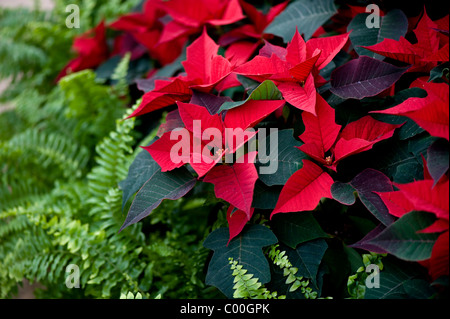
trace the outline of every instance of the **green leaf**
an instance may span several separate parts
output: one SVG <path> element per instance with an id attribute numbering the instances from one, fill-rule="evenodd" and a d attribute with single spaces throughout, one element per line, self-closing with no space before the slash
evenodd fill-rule
<path id="1" fill-rule="evenodd" d="M 417 291 L 413 291 L 412 285 L 419 283 L 415 281 L 421 274 L 421 270 L 416 264 L 408 263 L 398 263 L 398 259 L 395 263 L 391 260 L 385 259 L 383 261 L 384 268 L 380 273 L 380 286 L 377 288 L 366 288 L 364 299 L 408 299 L 406 298 L 417 296 Z"/>
<path id="2" fill-rule="evenodd" d="M 442 82 L 442 77 L 446 76 L 446 77 L 448 81 L 450 64 L 449 62 L 446 62 L 434 68 L 430 71 L 430 76 L 428 82 L 433 82 L 431 81 L 438 82 Z"/>
<path id="3" fill-rule="evenodd" d="M 318 239 L 310 241 L 300 244 L 295 250 L 291 249 L 287 249 L 287 255 L 291 264 L 295 267 L 299 269 L 296 275 L 298 277 L 310 278 L 310 286 L 315 290 L 320 290 L 317 278 L 318 273 L 321 262 L 326 250 L 327 250 L 328 246 L 324 239 Z"/>
<path id="4" fill-rule="evenodd" d="M 355 197 L 356 189 L 349 183 L 335 182 L 331 187 L 331 193 L 334 199 L 343 204 L 348 205 L 353 205 L 356 201 Z"/>
<path id="5" fill-rule="evenodd" d="M 271 278 L 270 270 L 268 262 L 262 251 L 263 247 L 277 243 L 277 239 L 270 229 L 264 226 L 258 224 L 245 227 L 238 237 L 233 238 L 227 246 L 229 235 L 229 231 L 227 227 L 217 229 L 210 234 L 203 243 L 203 246 L 214 251 L 213 256 L 209 264 L 206 276 L 206 284 L 215 286 L 229 298 L 233 298 L 233 280 L 232 271 L 229 264 L 229 258 L 231 257 L 241 265 L 245 269 L 263 284 L 269 282 Z"/>
<path id="6" fill-rule="evenodd" d="M 297 213 L 281 214 L 275 215 L 273 218 L 273 230 L 279 240 L 294 250 L 299 244 L 319 238 L 327 238 L 328 236 L 322 229 L 319 224 L 313 216 L 313 213 L 307 212 L 295 212 Z"/>
<path id="7" fill-rule="evenodd" d="M 254 194 L 253 196 L 252 207 L 260 209 L 274 209 L 278 200 L 282 187 L 283 186 L 270 186 L 272 187 L 267 186 L 258 179 L 255 184 Z"/>
<path id="8" fill-rule="evenodd" d="M 266 149 L 258 151 L 259 160 L 256 164 L 259 174 L 259 179 L 267 185 L 269 186 L 278 185 L 284 185 L 291 176 L 303 166 L 302 160 L 308 158 L 306 155 L 297 148 L 303 144 L 295 139 L 293 136 L 293 129 L 286 129 L 273 134 L 278 134 L 277 141 L 271 142 L 272 140 L 270 135 L 266 137 L 265 143 Z M 268 162 L 263 164 L 261 161 L 262 158 Z M 264 174 L 266 169 L 269 174 Z M 273 172 L 269 171 L 272 169 Z"/>
<path id="9" fill-rule="evenodd" d="M 337 9 L 333 0 L 297 0 L 288 5 L 286 9 L 274 19 L 270 25 L 263 32 L 282 37 L 285 43 L 288 43 L 293 37 L 297 28 L 300 33 L 304 34 L 305 41 L 309 39 L 319 27 L 323 25 L 328 19 L 336 13 Z"/>
<path id="10" fill-rule="evenodd" d="M 266 80 L 253 90 L 247 99 L 243 101 L 233 102 L 226 102 L 222 104 L 218 112 L 219 113 L 225 110 L 229 110 L 235 108 L 244 104 L 250 100 L 282 100 L 282 95 L 274 83 L 270 80 Z"/>
<path id="11" fill-rule="evenodd" d="M 401 259 L 409 261 L 418 261 L 430 259 L 433 246 L 439 234 L 434 233 L 420 233 L 419 231 L 424 229 L 432 224 L 435 220 L 434 215 L 429 213 L 417 211 L 413 211 L 407 214 L 406 214 L 385 229 L 379 234 L 368 242 L 388 252 Z"/>
<path id="12" fill-rule="evenodd" d="M 427 166 L 428 170 L 434 181 L 435 186 L 441 178 L 448 171 L 449 167 L 449 158 L 450 160 L 449 151 L 449 143 L 444 139 L 438 139 L 428 148 L 427 155 Z"/>
<path id="13" fill-rule="evenodd" d="M 366 49 L 360 46 L 370 46 L 381 42 L 387 38 L 397 40 L 399 40 L 401 36 L 405 36 L 408 28 L 408 20 L 404 13 L 401 10 L 395 9 L 390 11 L 384 16 L 380 18 L 380 28 L 368 28 L 366 24 L 366 19 L 371 15 L 368 13 L 363 13 L 356 15 L 347 27 L 347 32 L 352 31 L 349 36 L 355 50 L 359 55 L 363 55 L 382 60 L 384 59 L 384 57 Z"/>
<path id="14" fill-rule="evenodd" d="M 119 183 L 119 187 L 123 192 L 122 211 L 128 201 L 145 183 L 148 180 L 160 169 L 159 165 L 156 163 L 147 151 L 141 150 L 131 165 L 129 169 L 127 178 Z"/>
<path id="15" fill-rule="evenodd" d="M 193 188 L 196 182 L 196 178 L 184 167 L 168 172 L 161 172 L 161 170 L 156 171 L 146 183 L 145 183 L 137 194 L 131 206 L 125 221 L 120 230 L 122 230 L 128 226 L 137 222 L 147 216 L 165 199 L 169 199 L 173 200 L 181 198 Z"/>

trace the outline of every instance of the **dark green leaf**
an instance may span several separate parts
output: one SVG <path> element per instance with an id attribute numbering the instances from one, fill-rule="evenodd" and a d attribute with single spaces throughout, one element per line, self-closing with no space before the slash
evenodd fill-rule
<path id="1" fill-rule="evenodd" d="M 122 211 L 126 204 L 131 197 L 143 186 L 146 181 L 150 179 L 152 175 L 160 169 L 159 165 L 155 162 L 148 152 L 144 150 L 141 150 L 131 165 L 129 169 L 127 178 L 119 183 L 120 190 L 121 188 L 123 192 Z"/>
<path id="2" fill-rule="evenodd" d="M 419 261 L 429 259 L 431 256 L 431 252 L 434 244 L 438 236 L 436 233 L 419 233 L 419 231 L 424 229 L 432 224 L 435 220 L 434 215 L 429 213 L 413 211 L 403 216 L 394 223 L 390 225 L 374 238 L 368 241 L 368 243 L 379 247 L 401 259 L 409 261 Z"/>
<path id="3" fill-rule="evenodd" d="M 319 224 L 313 216 L 313 213 L 309 212 L 296 212 L 298 213 L 280 214 L 273 216 L 273 230 L 279 240 L 293 249 L 295 249 L 299 244 L 319 238 L 327 238 L 328 236 L 322 229 Z"/>
<path id="4" fill-rule="evenodd" d="M 428 148 L 427 155 L 427 166 L 428 170 L 434 181 L 434 185 L 436 185 L 443 175 L 448 171 L 450 158 L 449 153 L 449 143 L 444 139 L 438 139 Z"/>
<path id="5" fill-rule="evenodd" d="M 355 195 L 356 190 L 348 183 L 336 182 L 332 185 L 331 189 L 331 193 L 334 199 L 341 203 L 345 205 L 352 205 L 356 202 Z"/>
<path id="6" fill-rule="evenodd" d="M 433 82 L 431 81 L 438 82 L 442 81 L 442 77 L 446 76 L 448 81 L 448 79 L 450 64 L 449 62 L 445 62 L 431 70 L 430 72 L 430 76 L 428 82 Z"/>
<path id="7" fill-rule="evenodd" d="M 184 167 L 168 172 L 161 172 L 161 170 L 156 171 L 151 177 L 142 187 L 137 194 L 131 206 L 125 221 L 120 230 L 121 231 L 126 227 L 139 221 L 150 214 L 164 199 L 168 199 L 173 200 L 181 198 L 193 188 L 196 182 L 196 178 Z"/>
<path id="8" fill-rule="evenodd" d="M 278 15 L 264 31 L 264 33 L 270 33 L 282 37 L 285 43 L 288 43 L 293 37 L 297 28 L 300 33 L 304 35 L 304 39 L 307 40 L 314 34 L 314 32 L 336 13 L 337 9 L 333 0 L 298 0 L 291 3 L 282 13 Z"/>
<path id="9" fill-rule="evenodd" d="M 302 160 L 308 157 L 296 147 L 303 145 L 293 137 L 293 129 L 283 130 L 278 132 L 278 141 L 271 142 L 272 138 L 270 134 L 265 141 L 266 150 L 262 150 L 260 149 L 258 153 L 259 159 L 263 158 L 268 161 L 267 164 L 261 164 L 261 162 L 257 162 L 256 166 L 258 167 L 259 177 L 267 186 L 280 185 L 284 185 L 291 175 L 302 167 Z M 270 168 L 274 168 L 274 172 L 270 174 L 263 174 L 265 170 L 270 172 Z"/>
<path id="10" fill-rule="evenodd" d="M 206 279 L 206 284 L 215 286 L 229 298 L 233 298 L 233 277 L 229 262 L 230 257 L 239 263 L 245 269 L 263 284 L 269 282 L 271 278 L 270 270 L 268 262 L 262 251 L 262 248 L 277 243 L 277 239 L 270 229 L 264 226 L 258 224 L 245 227 L 243 231 L 236 237 L 232 239 L 227 247 L 227 243 L 229 238 L 229 232 L 228 228 L 220 228 L 212 232 L 206 239 L 203 244 L 208 249 L 214 250 L 213 256 L 209 264 Z"/>
<path id="11" fill-rule="evenodd" d="M 397 40 L 402 36 L 405 36 L 408 29 L 408 20 L 404 13 L 401 10 L 395 9 L 380 17 L 380 28 L 367 28 L 366 21 L 370 13 L 363 13 L 356 15 L 347 27 L 348 32 L 352 30 L 349 37 L 358 55 L 365 55 L 373 58 L 384 59 L 384 57 L 366 49 L 360 46 L 370 46 L 381 42 L 387 38 Z"/>
<path id="12" fill-rule="evenodd" d="M 233 102 L 226 102 L 222 104 L 218 112 L 219 113 L 225 110 L 229 110 L 235 108 L 244 104 L 250 100 L 282 100 L 282 95 L 281 93 L 273 82 L 269 80 L 266 80 L 253 90 L 247 99 L 243 101 Z"/>
<path id="13" fill-rule="evenodd" d="M 259 180 L 256 181 L 255 186 L 253 198 L 252 207 L 260 209 L 274 209 L 278 200 L 280 192 L 281 192 L 282 186 L 274 186 L 270 187 L 266 185 Z"/>
<path id="14" fill-rule="evenodd" d="M 316 280 L 320 264 L 325 253 L 328 247 L 327 242 L 323 239 L 316 239 L 299 245 L 295 250 L 286 250 L 288 258 L 293 265 L 298 268 L 298 273 L 297 271 L 296 276 L 302 276 L 311 280 L 310 286 L 316 290 L 320 290 Z"/>

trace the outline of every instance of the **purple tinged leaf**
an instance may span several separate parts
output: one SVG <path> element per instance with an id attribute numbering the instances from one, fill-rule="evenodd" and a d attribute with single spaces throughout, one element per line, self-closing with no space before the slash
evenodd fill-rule
<path id="1" fill-rule="evenodd" d="M 360 99 L 377 95 L 390 87 L 407 71 L 408 67 L 404 68 L 400 68 L 376 59 L 365 56 L 360 56 L 359 58 L 350 61 L 334 70 L 331 76 L 331 92 L 342 98 L 349 98 Z"/>
<path id="2" fill-rule="evenodd" d="M 430 146 L 427 151 L 427 167 L 430 174 L 434 181 L 433 187 L 435 186 L 444 174 L 448 171 L 449 167 L 449 143 L 444 139 L 439 139 Z"/>
<path id="3" fill-rule="evenodd" d="M 351 182 L 347 183 L 335 182 L 331 188 L 331 193 L 334 199 L 345 205 L 353 205 L 355 202 L 353 193 L 356 191 L 361 201 L 372 214 L 380 221 L 387 226 L 394 222 L 394 218 L 389 213 L 389 211 L 381 198 L 377 193 L 388 192 L 394 191 L 390 179 L 382 173 L 373 169 L 366 169 L 356 176 Z"/>
<path id="4" fill-rule="evenodd" d="M 404 215 L 371 239 L 367 241 L 368 244 L 376 246 L 401 259 L 409 261 L 422 261 L 431 258 L 432 249 L 439 235 L 438 233 L 421 233 L 420 231 L 432 225 L 435 221 L 435 215 L 430 213 L 421 211 L 413 211 Z"/>
<path id="5" fill-rule="evenodd" d="M 371 240 L 376 237 L 386 228 L 383 224 L 380 224 L 371 231 L 364 237 L 359 241 L 353 244 L 348 246 L 349 247 L 353 248 L 366 250 L 372 252 L 380 254 L 387 253 L 385 250 L 375 245 L 371 244 L 370 243 Z"/>
<path id="6" fill-rule="evenodd" d="M 130 225 L 136 223 L 151 213 L 156 208 L 157 208 L 164 199 L 176 200 L 182 197 L 190 191 L 196 185 L 196 178 L 184 167 L 168 172 L 161 172 L 161 170 L 156 171 L 141 188 L 137 194 L 131 206 L 125 221 L 119 231 L 119 232 Z"/>
<path id="7" fill-rule="evenodd" d="M 231 98 L 225 96 L 221 97 L 212 94 L 204 93 L 199 91 L 193 90 L 193 95 L 189 103 L 194 104 L 205 107 L 211 115 L 217 114 L 221 106 L 226 102 L 232 102 Z"/>
<path id="8" fill-rule="evenodd" d="M 170 80 L 169 78 L 165 77 L 150 77 L 152 78 L 144 79 L 136 79 L 135 81 L 138 89 L 143 92 L 146 93 L 154 90 L 155 86 L 155 80 Z"/>

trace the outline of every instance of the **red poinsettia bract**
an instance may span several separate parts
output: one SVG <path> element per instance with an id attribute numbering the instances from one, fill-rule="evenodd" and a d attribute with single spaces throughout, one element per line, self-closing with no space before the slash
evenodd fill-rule
<path id="1" fill-rule="evenodd" d="M 140 105 L 129 117 L 133 117 L 145 114 L 168 106 L 173 104 L 177 101 L 188 102 L 192 96 L 192 89 L 204 92 L 210 92 L 214 89 L 221 91 L 236 86 L 240 85 L 232 71 L 232 67 L 229 61 L 222 56 L 217 54 L 219 47 L 208 35 L 205 28 L 202 35 L 191 44 L 187 49 L 187 57 L 186 61 L 182 62 L 186 72 L 185 76 L 182 75 L 165 80 L 155 80 L 155 88 L 151 91 L 144 94 Z"/>
<path id="2" fill-rule="evenodd" d="M 418 41 L 413 44 L 403 37 L 397 40 L 387 38 L 375 45 L 363 47 L 369 50 L 384 56 L 409 64 L 414 65 L 407 72 L 429 71 L 436 66 L 438 62 L 449 61 L 448 21 L 445 26 L 445 20 L 448 20 L 448 16 L 436 21 L 432 21 L 425 11 L 422 17 L 416 27 L 413 31 Z M 446 27 L 447 35 L 442 34 L 440 30 Z"/>
<path id="3" fill-rule="evenodd" d="M 307 112 L 302 112 L 302 118 L 305 125 L 305 132 L 298 137 L 305 143 L 299 149 L 325 167 L 335 170 L 339 161 L 352 155 L 370 150 L 375 143 L 391 137 L 398 125 L 387 124 L 376 120 L 369 116 L 364 117 L 347 125 L 341 130 L 341 126 L 335 123 L 335 112 L 321 96 L 317 93 L 317 117 Z M 322 197 L 332 198 L 330 188 L 334 181 L 329 174 L 316 164 L 309 160 L 303 160 L 303 167 L 292 175 L 283 188 L 275 208 L 271 215 L 289 212 L 314 210 Z"/>
<path id="4" fill-rule="evenodd" d="M 397 191 L 384 193 L 377 193 L 382 199 L 391 214 L 397 217 L 401 217 L 406 214 L 412 211 L 424 211 L 429 212 L 435 215 L 436 219 L 432 225 L 420 231 L 427 233 L 440 233 L 438 238 L 433 247 L 430 259 L 421 262 L 421 264 L 428 268 L 429 274 L 434 281 L 441 276 L 449 276 L 449 183 L 448 176 L 444 175 L 436 184 L 426 170 L 424 174 L 426 179 L 405 184 L 394 184 L 398 189 Z M 426 162 L 424 167 L 427 167 Z"/>
<path id="5" fill-rule="evenodd" d="M 235 65 L 239 65 L 246 62 L 253 54 L 259 45 L 265 40 L 269 40 L 273 38 L 272 34 L 263 33 L 266 28 L 274 19 L 278 15 L 286 8 L 289 2 L 286 1 L 270 8 L 266 15 L 258 10 L 252 5 L 243 0 L 239 0 L 241 6 L 251 23 L 243 25 L 232 30 L 221 36 L 218 43 L 223 46 L 229 46 L 225 53 L 225 57 L 231 61 Z"/>
<path id="6" fill-rule="evenodd" d="M 190 1 L 188 5 L 185 0 L 170 0 L 172 1 L 157 0 L 156 2 L 159 7 L 170 15 L 172 20 L 165 25 L 159 43 L 165 43 L 180 38 L 186 38 L 190 35 L 195 34 L 201 31 L 203 27 L 208 25 L 215 26 L 220 26 L 234 23 L 244 18 L 244 16 L 238 0 L 200 0 Z"/>
<path id="7" fill-rule="evenodd" d="M 167 64 L 175 60 L 180 55 L 186 40 L 181 38 L 172 40 L 161 45 L 157 45 L 160 39 L 164 26 L 161 20 L 166 14 L 166 12 L 158 7 L 155 0 L 147 0 L 143 5 L 143 12 L 133 13 L 119 17 L 117 20 L 110 24 L 110 28 L 130 33 L 134 38 L 138 42 L 147 48 L 151 57 L 157 60 L 163 65 Z"/>
<path id="8" fill-rule="evenodd" d="M 377 113 L 397 115 L 406 116 L 414 121 L 425 130 L 429 132 L 432 136 L 441 137 L 449 140 L 449 88 L 447 83 L 438 83 L 428 82 L 422 78 L 414 80 L 410 87 L 414 87 L 421 88 L 427 91 L 427 96 L 424 98 L 419 98 L 413 97 L 394 107 L 381 111 L 373 111 Z"/>
<path id="9" fill-rule="evenodd" d="M 259 55 L 254 58 L 250 61 L 236 68 L 235 72 L 261 82 L 268 79 L 274 81 L 282 94 L 284 99 L 295 107 L 316 115 L 315 103 L 316 101 L 316 85 L 323 84 L 323 78 L 317 73 L 328 64 L 347 42 L 349 34 L 345 34 L 331 37 L 311 39 L 305 43 L 302 37 L 297 30 L 292 40 L 286 48 L 272 45 L 268 43 L 260 50 Z"/>
<path id="10" fill-rule="evenodd" d="M 156 141 L 152 145 L 145 148 L 164 171 L 169 171 L 189 163 L 197 173 L 199 178 L 204 176 L 204 181 L 214 183 L 216 196 L 225 200 L 246 213 L 250 215 L 254 184 L 258 178 L 253 162 L 256 156 L 255 152 L 244 154 L 242 160 L 237 159 L 234 164 L 216 166 L 225 156 L 233 154 L 256 133 L 255 132 L 245 132 L 273 112 L 284 105 L 284 100 L 264 101 L 258 101 L 250 100 L 240 107 L 228 110 L 224 120 L 220 114 L 211 115 L 205 107 L 187 103 L 177 102 L 180 116 L 185 126 L 183 130 L 175 130 L 165 133 Z"/>
<path id="11" fill-rule="evenodd" d="M 75 38 L 73 45 L 73 49 L 77 52 L 78 56 L 70 61 L 60 72 L 56 79 L 56 82 L 69 73 L 76 72 L 87 69 L 96 67 L 106 60 L 109 56 L 109 52 L 106 40 L 106 30 L 104 21 L 102 21 L 93 29 Z"/>

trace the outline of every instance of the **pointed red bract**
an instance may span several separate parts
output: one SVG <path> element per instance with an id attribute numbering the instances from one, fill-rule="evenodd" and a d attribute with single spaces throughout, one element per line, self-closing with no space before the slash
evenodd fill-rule
<path id="1" fill-rule="evenodd" d="M 245 212 L 247 216 L 251 216 L 251 207 L 255 183 L 258 178 L 258 175 L 254 163 L 256 152 L 252 152 L 247 154 L 246 154 L 235 163 L 231 165 L 223 165 L 214 167 L 204 178 L 204 182 L 212 183 L 215 187 L 214 188 L 216 197 L 223 199 L 239 209 Z M 238 162 L 242 159 L 242 163 Z"/>
<path id="2" fill-rule="evenodd" d="M 227 219 L 229 226 L 229 239 L 227 245 L 228 245 L 231 240 L 238 235 L 239 235 L 242 230 L 246 224 L 249 220 L 249 218 L 245 212 L 236 208 L 232 205 L 230 205 L 227 211 Z M 254 208 L 252 208 L 250 212 L 250 218 L 254 211 Z"/>
<path id="3" fill-rule="evenodd" d="M 286 183 L 281 192 L 275 208 L 272 213 L 271 218 L 274 214 L 281 213 L 303 211 L 309 211 L 314 210 L 322 198 L 332 198 L 331 191 L 330 191 L 333 180 L 328 173 L 324 172 L 319 166 L 308 160 L 303 160 L 303 167 L 291 176 Z"/>
<path id="4" fill-rule="evenodd" d="M 324 164 L 325 158 L 325 153 L 331 149 L 335 142 L 339 134 L 341 127 L 335 123 L 335 110 L 317 93 L 316 108 L 317 116 L 312 115 L 311 113 L 305 112 L 302 115 L 303 122 L 305 126 L 305 132 L 298 137 L 306 144 L 299 147 L 299 149 L 316 159 L 320 159 Z"/>
<path id="5" fill-rule="evenodd" d="M 141 102 L 139 106 L 128 118 L 130 118 L 152 112 L 159 109 L 166 107 L 173 104 L 178 101 L 184 102 L 189 101 L 192 95 L 192 91 L 189 87 L 189 83 L 180 78 L 174 78 L 170 81 L 162 80 L 155 80 L 155 89 L 151 91 L 144 94 Z"/>
<path id="6" fill-rule="evenodd" d="M 258 124 L 261 120 L 265 118 L 270 114 L 280 108 L 285 104 L 285 100 L 249 100 L 244 104 L 236 108 L 231 109 L 227 111 L 224 122 L 226 127 L 231 128 L 241 128 L 245 130 Z"/>
<path id="7" fill-rule="evenodd" d="M 307 56 L 310 57 L 314 55 L 316 50 L 319 49 L 321 50 L 321 54 L 316 63 L 318 70 L 320 70 L 330 63 L 340 50 L 344 47 L 348 40 L 350 32 L 340 35 L 328 37 L 312 38 L 306 42 L 306 48 Z"/>
<path id="8" fill-rule="evenodd" d="M 448 105 L 449 101 L 449 93 L 448 84 L 440 83 L 425 82 L 421 80 L 416 80 L 411 86 L 425 89 L 428 94 L 426 98 L 410 98 L 395 107 L 381 111 L 373 111 L 377 113 L 401 115 L 412 119 L 414 121 L 421 127 L 430 133 L 431 135 L 444 138 L 449 140 L 449 109 Z"/>
<path id="9" fill-rule="evenodd" d="M 407 72 L 416 72 L 423 71 L 427 72 L 436 66 L 438 61 L 448 61 L 448 35 L 443 42 L 438 29 L 438 24 L 430 19 L 425 11 L 416 27 L 413 31 L 418 41 L 413 44 L 401 36 L 399 41 L 387 38 L 381 42 L 371 46 L 363 47 L 378 54 L 413 65 Z"/>
<path id="10" fill-rule="evenodd" d="M 77 52 L 78 56 L 69 62 L 59 73 L 55 81 L 58 81 L 67 74 L 80 71 L 85 69 L 94 68 L 98 66 L 108 58 L 109 52 L 106 40 L 106 30 L 104 21 L 101 21 L 95 28 L 75 38 L 72 49 Z"/>
<path id="11" fill-rule="evenodd" d="M 335 161 L 341 160 L 349 156 L 365 151 L 370 150 L 375 143 L 389 138 L 393 136 L 395 129 L 402 125 L 394 125 L 378 121 L 369 116 L 366 116 L 358 120 L 347 125 L 343 130 L 339 136 L 339 139 L 334 148 L 334 152 Z"/>
<path id="12" fill-rule="evenodd" d="M 113 29 L 128 32 L 138 42 L 147 48 L 149 53 L 152 58 L 158 60 L 163 66 L 174 61 L 181 53 L 185 40 L 186 39 L 175 39 L 162 45 L 157 46 L 161 36 L 164 25 L 160 20 L 166 13 L 157 6 L 155 4 L 155 0 L 147 0 L 143 6 L 143 12 L 137 12 L 122 16 L 109 25 Z"/>
<path id="13" fill-rule="evenodd" d="M 425 180 L 421 181 L 416 181 L 412 183 L 404 184 L 395 184 L 399 189 L 411 203 L 414 207 L 415 210 L 420 210 L 430 212 L 435 214 L 437 218 L 449 220 L 449 184 L 448 180 L 442 183 L 439 183 L 433 187 L 433 180 Z"/>
<path id="14" fill-rule="evenodd" d="M 432 280 L 435 280 L 442 276 L 449 276 L 449 232 L 448 230 L 441 234 L 436 241 L 433 247 L 432 253 L 429 262 L 428 267 Z"/>
<path id="15" fill-rule="evenodd" d="M 149 146 L 142 148 L 149 152 L 152 157 L 158 164 L 161 168 L 162 172 L 170 171 L 183 165 L 190 162 L 190 155 L 188 152 L 183 158 L 183 154 L 174 149 L 175 144 L 184 142 L 177 139 L 171 139 L 171 132 L 167 132 Z M 189 147 L 191 143 L 192 136 L 185 130 L 187 137 L 190 139 L 185 141 L 185 147 Z M 180 162 L 174 162 L 173 160 L 175 152 L 176 151 L 181 160 Z"/>
<path id="16" fill-rule="evenodd" d="M 175 104 L 176 101 L 186 102 L 190 100 L 193 94 L 192 89 L 208 93 L 215 88 L 222 91 L 232 87 L 239 86 L 240 82 L 236 78 L 235 74 L 231 74 L 232 68 L 231 63 L 225 58 L 217 54 L 219 46 L 212 40 L 204 30 L 203 34 L 190 45 L 187 49 L 187 59 L 182 63 L 187 74 L 186 76 L 182 76 L 174 77 L 168 80 L 155 80 L 155 87 L 152 91 L 145 93 L 139 106 L 128 118 L 141 115 Z"/>
<path id="17" fill-rule="evenodd" d="M 210 25 L 217 26 L 231 24 L 244 18 L 244 16 L 238 0 L 199 0 L 186 6 L 185 0 L 174 0 L 168 1 L 158 0 L 157 3 L 160 8 L 168 13 L 173 20 L 164 28 L 159 44 L 179 38 L 187 36 L 199 32 L 203 26 Z"/>

